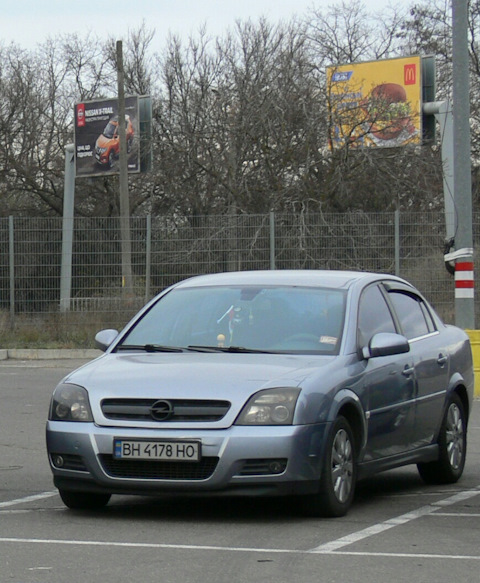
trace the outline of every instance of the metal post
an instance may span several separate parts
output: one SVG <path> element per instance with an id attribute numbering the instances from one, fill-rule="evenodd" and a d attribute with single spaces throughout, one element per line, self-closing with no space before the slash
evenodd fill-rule
<path id="1" fill-rule="evenodd" d="M 151 215 L 149 214 L 146 218 L 146 264 L 145 287 L 145 303 L 150 299 L 151 291 L 151 244 L 152 232 L 151 221 Z"/>
<path id="2" fill-rule="evenodd" d="M 394 213 L 395 233 L 395 275 L 400 276 L 400 212 L 397 208 Z"/>
<path id="3" fill-rule="evenodd" d="M 468 41 L 468 0 L 453 0 L 452 7 L 453 83 L 454 167 L 454 195 L 458 220 L 458 227 L 455 237 L 455 246 L 458 256 L 455 268 L 455 324 L 466 329 L 475 329 L 473 263 L 472 200 L 471 173 L 470 113 L 469 94 L 469 64 Z"/>
<path id="4" fill-rule="evenodd" d="M 12 330 L 14 328 L 15 310 L 15 282 L 14 278 L 15 270 L 14 239 L 14 221 L 13 216 L 9 216 L 9 267 L 10 289 L 10 326 Z"/>
<path id="5" fill-rule="evenodd" d="M 117 41 L 116 46 L 117 70 L 118 96 L 118 125 L 120 146 L 119 149 L 119 174 L 120 222 L 122 257 L 122 288 L 125 297 L 129 298 L 133 297 L 133 284 L 131 258 L 130 210 L 129 205 L 127 153 L 125 119 L 125 102 L 124 79 L 123 56 L 123 48 L 122 41 Z"/>
<path id="6" fill-rule="evenodd" d="M 270 211 L 270 219 L 269 223 L 270 229 L 270 270 L 276 270 L 275 259 L 275 215 L 273 211 Z"/>
<path id="7" fill-rule="evenodd" d="M 64 188 L 63 216 L 62 231 L 62 254 L 61 267 L 60 290 L 60 311 L 65 312 L 70 310 L 72 271 L 73 228 L 74 210 L 75 178 L 74 144 L 69 144 L 65 146 L 65 165 Z"/>

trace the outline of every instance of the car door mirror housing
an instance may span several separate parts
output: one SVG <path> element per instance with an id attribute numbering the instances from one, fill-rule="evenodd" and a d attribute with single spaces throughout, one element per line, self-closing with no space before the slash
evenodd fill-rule
<path id="1" fill-rule="evenodd" d="M 377 357 L 394 355 L 409 352 L 410 348 L 409 343 L 406 337 L 402 335 L 394 333 L 376 333 L 371 339 L 368 345 L 362 349 L 362 354 L 365 359 Z"/>
<path id="2" fill-rule="evenodd" d="M 118 331 L 114 329 L 105 329 L 97 333 L 95 337 L 95 341 L 96 347 L 105 352 L 115 339 L 118 335 Z"/>

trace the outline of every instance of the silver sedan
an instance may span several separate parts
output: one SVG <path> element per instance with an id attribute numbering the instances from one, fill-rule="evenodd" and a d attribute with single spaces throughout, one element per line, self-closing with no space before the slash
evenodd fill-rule
<path id="1" fill-rule="evenodd" d="M 112 494 L 162 495 L 295 495 L 303 511 L 316 516 L 342 516 L 353 502 L 357 479 L 406 464 L 415 464 L 426 483 L 453 483 L 461 477 L 465 465 L 467 425 L 473 397 L 473 361 L 468 336 L 461 329 L 445 325 L 421 294 L 404 280 L 390 275 L 333 271 L 256 271 L 198 276 L 172 286 L 148 303 L 122 331 L 103 330 L 95 338 L 105 354 L 65 377 L 53 392 L 47 425 L 47 449 L 55 483 L 65 504 L 71 508 L 97 508 L 107 504 Z"/>

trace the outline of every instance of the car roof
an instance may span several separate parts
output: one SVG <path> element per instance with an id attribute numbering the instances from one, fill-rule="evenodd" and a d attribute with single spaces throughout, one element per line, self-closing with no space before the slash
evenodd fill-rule
<path id="1" fill-rule="evenodd" d="M 346 289 L 361 281 L 364 286 L 370 282 L 388 279 L 406 284 L 407 282 L 395 276 L 384 274 L 379 274 L 367 272 L 331 270 L 261 270 L 257 271 L 246 271 L 228 272 L 197 276 L 183 281 L 174 286 L 178 288 L 225 285 L 276 285 L 318 287 L 329 287 L 339 289 Z"/>

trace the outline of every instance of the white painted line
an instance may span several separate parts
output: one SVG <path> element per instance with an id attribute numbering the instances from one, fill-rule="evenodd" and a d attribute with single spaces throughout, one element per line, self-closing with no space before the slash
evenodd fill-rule
<path id="1" fill-rule="evenodd" d="M 9 542 L 27 544 L 67 545 L 76 546 L 90 546 L 111 547 L 134 548 L 170 549 L 179 550 L 205 550 L 216 551 L 239 552 L 264 553 L 311 554 L 309 550 L 273 549 L 238 547 L 212 546 L 197 545 L 154 543 L 139 543 L 129 542 L 107 541 L 77 540 L 34 539 L 20 538 L 8 538 L 4 537 L 0 539 L 0 543 L 7 543 Z"/>
<path id="2" fill-rule="evenodd" d="M 480 561 L 480 556 L 433 554 L 354 551 L 340 550 L 344 547 L 397 526 L 405 524 L 420 517 L 433 514 L 437 516 L 453 516 L 466 517 L 479 516 L 478 514 L 437 512 L 439 509 L 447 507 L 480 495 L 480 486 L 474 489 L 459 492 L 445 499 L 393 518 L 324 544 L 310 550 L 292 549 L 279 549 L 193 545 L 185 545 L 158 543 L 143 543 L 108 541 L 39 539 L 33 538 L 0 538 L 1 543 L 12 543 L 81 546 L 166 549 L 181 550 L 217 551 L 270 554 L 328 555 L 403 558 L 446 559 L 451 560 L 467 560 Z M 0 508 L 30 502 L 55 496 L 57 491 L 38 494 L 0 503 Z"/>
<path id="3" fill-rule="evenodd" d="M 371 526 L 340 538 L 336 540 L 325 543 L 313 549 L 312 552 L 326 553 L 337 551 L 344 547 L 385 531 L 397 526 L 405 524 L 422 516 L 432 514 L 442 508 L 449 506 L 476 496 L 480 495 L 480 485 L 477 489 L 460 492 L 448 498 L 439 501 L 433 504 L 427 505 L 405 514 Z"/>
<path id="4" fill-rule="evenodd" d="M 459 502 L 467 500 L 480 494 L 480 486 L 476 486 L 478 487 L 472 490 L 461 491 L 448 498 L 436 502 L 433 506 L 443 507 L 450 506 Z"/>
<path id="5" fill-rule="evenodd" d="M 320 545 L 312 550 L 312 552 L 330 552 L 337 551 L 344 547 L 381 533 L 397 526 L 402 525 L 415 519 L 436 511 L 438 509 L 433 506 L 428 505 L 411 512 L 405 514 L 371 526 L 356 532 L 350 534 L 333 541 Z"/>
<path id="6" fill-rule="evenodd" d="M 52 497 L 58 494 L 58 491 L 52 492 L 46 492 L 39 494 L 33 495 L 18 499 L 8 501 L 0 502 L 0 508 L 3 508 L 7 507 L 35 501 L 47 498 Z"/>
<path id="7" fill-rule="evenodd" d="M 435 516 L 448 517 L 465 517 L 467 518 L 471 517 L 478 518 L 480 517 L 480 513 L 458 513 L 450 512 L 452 513 L 444 512 L 437 512 L 436 511 Z"/>
<path id="8" fill-rule="evenodd" d="M 419 559 L 417 558 L 432 559 L 463 560 L 480 561 L 480 556 L 413 553 L 366 552 L 332 551 L 313 552 L 308 550 L 290 549 L 260 548 L 236 547 L 189 545 L 182 545 L 155 543 L 141 543 L 110 541 L 71 540 L 38 539 L 16 538 L 0 538 L 0 543 L 11 543 L 80 546 L 114 547 L 138 549 L 138 548 L 184 550 L 216 551 L 267 554 L 279 554 L 316 555 L 327 555 L 377 557 Z"/>
<path id="9" fill-rule="evenodd" d="M 397 553 L 358 551 L 359 552 L 340 551 L 331 553 L 333 555 L 348 556 L 371 557 L 405 558 L 412 559 L 424 558 L 425 559 L 442 559 L 444 558 L 450 560 L 465 560 L 480 561 L 480 556 L 464 555 L 429 554 L 427 553 Z M 326 554 L 325 552 L 320 554 Z"/>

